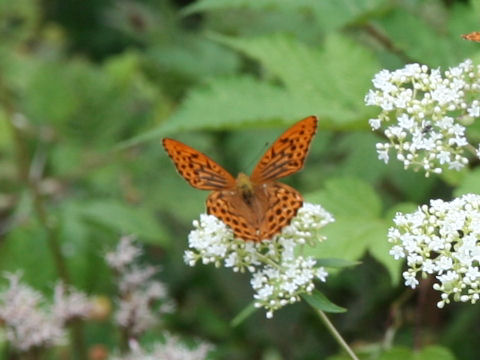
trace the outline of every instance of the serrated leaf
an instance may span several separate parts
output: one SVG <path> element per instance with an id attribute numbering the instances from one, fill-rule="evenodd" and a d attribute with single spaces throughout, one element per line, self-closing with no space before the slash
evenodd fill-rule
<path id="1" fill-rule="evenodd" d="M 336 128 L 367 127 L 365 120 L 374 110 L 364 106 L 363 98 L 370 85 L 371 77 L 379 69 L 376 61 L 367 50 L 343 37 L 333 35 L 328 37 L 323 51 L 311 47 L 296 40 L 283 35 L 278 35 L 249 39 L 239 39 L 216 35 L 212 35 L 216 40 L 257 60 L 283 82 L 283 87 L 260 81 L 248 76 L 243 76 L 212 79 L 204 86 L 192 90 L 178 109 L 169 119 L 158 127 L 121 145 L 127 146 L 176 132 L 204 129 L 219 130 L 244 128 L 260 124 L 270 125 L 275 122 L 286 124 L 310 115 L 320 116 L 323 128 Z M 356 59 L 355 67 L 351 67 L 351 57 Z"/>
<path id="2" fill-rule="evenodd" d="M 176 73 L 196 79 L 197 78 L 202 79 L 206 77 L 230 74 L 238 70 L 240 63 L 239 57 L 229 49 L 196 34 L 192 36 L 183 35 L 181 39 L 168 45 L 162 43 L 151 49 L 148 54 L 150 59 L 154 62 L 156 66 L 170 73 Z"/>
<path id="3" fill-rule="evenodd" d="M 331 313 L 341 313 L 346 311 L 346 309 L 335 304 L 328 299 L 324 294 L 317 290 L 315 290 L 310 294 L 302 294 L 301 297 L 311 306 L 315 309 L 321 311 Z"/>
<path id="4" fill-rule="evenodd" d="M 292 0 L 285 0 L 280 3 L 276 0 L 208 0 L 200 0 L 191 4 L 183 9 L 182 12 L 183 15 L 188 15 L 199 12 L 211 11 L 227 9 L 235 9 L 239 8 L 243 9 L 247 8 L 252 9 L 258 9 L 271 8 L 272 6 L 276 7 L 280 4 L 283 6 L 290 4 L 294 5 Z"/>
<path id="5" fill-rule="evenodd" d="M 372 187 L 364 181 L 357 178 L 348 177 L 329 179 L 325 184 L 324 190 L 314 193 L 308 194 L 304 197 L 312 202 L 321 204 L 336 217 L 345 217 L 376 218 L 380 216 L 381 208 L 381 201 Z"/>
<path id="6" fill-rule="evenodd" d="M 232 319 L 231 323 L 230 323 L 232 327 L 235 327 L 239 325 L 259 309 L 254 306 L 254 302 L 251 302 L 251 303 Z"/>
<path id="7" fill-rule="evenodd" d="M 329 1 L 307 0 L 213 0 L 199 0 L 183 9 L 183 15 L 187 15 L 198 12 L 232 9 L 270 10 L 274 9 L 283 10 L 286 12 L 299 11 L 312 13 L 316 17 L 316 21 L 320 27 L 325 31 L 331 31 L 351 22 L 355 21 L 369 13 L 378 9 L 388 1 L 384 0 L 343 0 Z"/>
<path id="8" fill-rule="evenodd" d="M 119 234 L 130 234 L 138 236 L 157 244 L 167 245 L 167 240 L 166 231 L 162 228 L 151 214 L 147 210 L 131 206 L 112 200 L 104 200 L 102 201 L 95 201 L 84 203 L 78 211 L 86 218 L 91 221 L 96 222 L 113 229 L 119 232 Z"/>
<path id="9" fill-rule="evenodd" d="M 368 251 L 381 263 L 386 267 L 395 285 L 400 279 L 400 271 L 401 263 L 388 254 L 391 247 L 387 240 L 387 234 L 391 221 L 390 217 L 385 220 L 381 217 L 381 201 L 372 187 L 367 183 L 359 179 L 348 177 L 329 180 L 325 185 L 325 189 L 313 194 L 305 195 L 308 200 L 320 204 L 333 214 L 336 221 L 321 231 L 328 239 L 313 248 L 306 248 L 306 253 L 317 258 L 339 258 L 351 261 L 356 261 Z"/>
<path id="10" fill-rule="evenodd" d="M 389 273 L 393 284 L 397 284 L 400 279 L 400 270 L 402 262 L 395 260 L 389 253 L 391 246 L 387 240 L 388 224 L 381 219 L 372 219 L 353 217 L 348 218 L 338 218 L 334 223 L 330 224 L 322 230 L 322 234 L 326 236 L 327 240 L 312 248 L 305 249 L 305 253 L 316 258 L 325 257 L 341 258 L 348 261 L 353 262 L 359 259 L 368 251 L 381 263 L 385 266 Z"/>
<path id="11" fill-rule="evenodd" d="M 363 114 L 370 113 L 370 109 L 364 106 L 363 98 L 370 86 L 372 75 L 378 70 L 378 66 L 372 55 L 364 48 L 344 37 L 334 34 L 326 38 L 323 49 L 311 47 L 293 38 L 283 35 L 275 35 L 250 39 L 229 37 L 218 35 L 211 35 L 212 38 L 245 54 L 260 62 L 265 68 L 281 80 L 292 95 L 297 95 L 303 99 L 314 99 L 318 102 L 318 110 L 314 112 L 321 117 L 332 119 L 340 125 L 358 120 Z M 355 67 L 352 66 L 351 58 L 355 58 Z"/>
<path id="12" fill-rule="evenodd" d="M 120 148 L 155 139 L 174 133 L 204 129 L 213 130 L 226 130 L 246 128 L 261 125 L 267 126 L 276 123 L 290 124 L 299 119 L 299 113 L 308 116 L 314 113 L 308 113 L 308 109 L 291 103 L 288 94 L 281 88 L 265 83 L 260 82 L 249 76 L 241 76 L 212 80 L 205 86 L 194 89 L 187 96 L 180 108 L 166 121 L 158 127 L 133 138 L 119 145 Z"/>

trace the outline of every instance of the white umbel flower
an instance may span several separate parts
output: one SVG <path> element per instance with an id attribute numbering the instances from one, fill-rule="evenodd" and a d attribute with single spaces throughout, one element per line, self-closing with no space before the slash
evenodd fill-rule
<path id="1" fill-rule="evenodd" d="M 184 260 L 188 265 L 193 266 L 198 262 L 231 268 L 235 271 L 248 272 L 252 274 L 250 282 L 254 291 L 255 306 L 267 309 L 267 317 L 272 317 L 274 311 L 290 303 L 298 301 L 302 293 L 311 293 L 314 288 L 314 280 L 326 281 L 327 273 L 325 269 L 317 265 L 314 258 L 302 256 L 298 251 L 302 245 L 308 244 L 313 245 L 326 239 L 318 232 L 327 224 L 334 221 L 333 217 L 319 205 L 304 203 L 288 226 L 284 227 L 281 232 L 270 239 L 259 242 L 247 241 L 234 237 L 233 231 L 225 225 L 222 221 L 211 215 L 201 214 L 200 219 L 193 222 L 194 228 L 189 235 L 189 249 L 185 251 Z"/>
<path id="2" fill-rule="evenodd" d="M 393 158 L 403 162 L 405 168 L 422 169 L 428 177 L 431 173 L 440 173 L 445 169 L 461 170 L 469 163 L 464 151 L 470 147 L 465 135 L 465 125 L 480 116 L 480 108 L 478 99 L 478 91 L 480 84 L 480 66 L 474 66 L 471 60 L 467 60 L 457 66 L 449 69 L 442 75 L 439 69 L 429 69 L 426 65 L 410 64 L 396 71 L 381 70 L 372 81 L 374 88 L 369 91 L 365 98 L 365 104 L 381 107 L 380 115 L 368 121 L 373 131 L 380 130 L 383 123 L 392 123 L 383 130 L 389 142 L 377 144 L 378 158 L 386 163 L 390 160 L 389 151 L 398 153 Z"/>
<path id="3" fill-rule="evenodd" d="M 479 300 L 480 292 L 480 195 L 472 194 L 467 194 L 448 202 L 441 200 L 432 200 L 429 206 L 424 205 L 420 207 L 413 213 L 407 214 L 397 213 L 394 219 L 395 226 L 389 229 L 388 239 L 393 245 L 390 253 L 395 259 L 406 258 L 408 268 L 403 274 L 405 285 L 414 288 L 418 285 L 418 275 L 426 276 L 432 274 L 437 281 L 432 288 L 442 293 L 442 299 L 437 305 L 441 308 L 452 300 L 475 303 Z"/>

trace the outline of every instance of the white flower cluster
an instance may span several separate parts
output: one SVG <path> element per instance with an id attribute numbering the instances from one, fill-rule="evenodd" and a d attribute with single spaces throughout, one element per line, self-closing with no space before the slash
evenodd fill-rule
<path id="1" fill-rule="evenodd" d="M 267 317 L 271 318 L 274 311 L 290 303 L 298 301 L 302 293 L 311 293 L 314 288 L 314 279 L 326 281 L 327 273 L 323 267 L 318 267 L 314 258 L 302 256 L 298 250 L 302 245 L 323 241 L 324 237 L 319 234 L 319 230 L 329 223 L 334 221 L 333 217 L 319 205 L 304 203 L 289 225 L 283 228 L 280 234 L 275 235 L 272 239 L 259 242 L 247 241 L 234 237 L 233 231 L 225 225 L 222 221 L 211 215 L 202 214 L 199 221 L 195 220 L 193 224 L 195 228 L 189 235 L 189 249 L 185 253 L 184 259 L 187 264 L 194 266 L 199 260 L 204 264 L 214 263 L 217 267 L 223 266 L 230 267 L 235 271 L 248 272 L 252 273 L 251 284 L 255 292 L 254 297 L 256 307 L 264 307 L 267 311 Z"/>
<path id="2" fill-rule="evenodd" d="M 60 282 L 55 286 L 54 293 L 54 303 L 52 308 L 52 312 L 56 318 L 65 324 L 70 321 L 73 320 L 87 317 L 92 313 L 94 304 L 88 298 L 85 293 L 78 291 L 74 287 L 66 285 Z"/>
<path id="3" fill-rule="evenodd" d="M 387 163 L 392 149 L 397 153 L 396 158 L 404 164 L 405 169 L 412 167 L 414 170 L 423 169 L 428 177 L 430 173 L 441 173 L 444 168 L 459 170 L 467 165 L 468 159 L 464 153 L 466 148 L 479 157 L 479 153 L 469 144 L 465 136 L 465 126 L 480 116 L 480 103 L 478 99 L 480 92 L 480 66 L 474 66 L 469 59 L 455 67 L 451 68 L 442 75 L 439 69 L 429 69 L 426 65 L 410 64 L 401 69 L 393 71 L 383 70 L 376 74 L 373 80 L 374 89 L 369 90 L 365 98 L 366 105 L 380 106 L 382 110 L 377 118 L 368 120 L 373 130 L 378 130 L 384 122 L 395 122 L 386 128 L 384 133 L 389 142 L 376 144 L 379 159 Z"/>
<path id="4" fill-rule="evenodd" d="M 167 292 L 164 284 L 152 278 L 158 271 L 156 267 L 148 266 L 142 267 L 137 264 L 138 258 L 142 253 L 141 248 L 135 244 L 132 236 L 125 236 L 121 238 L 116 249 L 112 252 L 106 254 L 107 263 L 115 270 L 119 280 L 118 285 L 119 291 L 118 308 L 115 314 L 115 321 L 122 327 L 128 330 L 129 336 L 136 337 L 158 323 L 158 315 L 162 313 L 171 312 L 173 305 L 167 297 Z M 160 306 L 154 309 L 154 304 L 161 302 Z"/>
<path id="5" fill-rule="evenodd" d="M 211 349 L 211 346 L 205 343 L 200 343 L 196 348 L 192 349 L 186 346 L 176 337 L 166 333 L 164 343 L 157 343 L 153 346 L 153 350 L 149 352 L 142 349 L 138 343 L 134 340 L 130 341 L 130 351 L 126 355 L 111 358 L 111 360 L 156 360 L 160 359 L 177 360 L 202 360 L 206 359 L 208 353 Z"/>
<path id="6" fill-rule="evenodd" d="M 0 318 L 6 329 L 6 337 L 13 347 L 21 352 L 27 352 L 35 349 L 48 347 L 60 344 L 64 340 L 66 322 L 74 318 L 84 317 L 88 316 L 92 305 L 84 294 L 70 288 L 68 294 L 64 285 L 59 283 L 55 288 L 54 301 L 52 305 L 48 304 L 43 295 L 29 286 L 21 283 L 19 274 L 6 274 L 5 277 L 10 281 L 7 289 L 0 293 Z"/>
<path id="7" fill-rule="evenodd" d="M 432 288 L 441 292 L 442 300 L 436 305 L 440 308 L 449 303 L 451 298 L 455 301 L 476 303 L 480 297 L 480 195 L 468 194 L 449 202 L 445 202 L 441 200 L 431 200 L 430 207 L 426 205 L 420 206 L 416 212 L 409 214 L 397 213 L 394 219 L 395 226 L 389 229 L 388 240 L 394 245 L 390 252 L 395 259 L 406 258 L 408 269 L 403 274 L 405 285 L 414 288 L 418 285 L 417 275 L 419 272 L 423 276 L 434 275 L 438 281 Z"/>

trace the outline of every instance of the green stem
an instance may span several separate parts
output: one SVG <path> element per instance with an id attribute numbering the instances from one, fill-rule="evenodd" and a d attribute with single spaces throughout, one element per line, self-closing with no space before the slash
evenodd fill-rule
<path id="1" fill-rule="evenodd" d="M 467 149 L 472 155 L 477 156 L 477 149 L 473 146 L 471 144 L 467 144 L 466 147 Z"/>
<path id="2" fill-rule="evenodd" d="M 71 358 L 80 360 L 87 359 L 87 354 L 84 334 L 83 329 L 84 331 L 84 322 L 80 319 L 75 319 L 70 325 L 70 331 L 71 331 L 70 335 L 72 340 L 74 356 Z"/>
<path id="3" fill-rule="evenodd" d="M 256 252 L 257 257 L 265 263 L 277 269 L 281 269 L 281 266 L 273 261 L 273 260 L 266 256 L 258 252 Z"/>
<path id="4" fill-rule="evenodd" d="M 129 348 L 129 345 L 130 335 L 127 327 L 121 327 L 120 334 L 120 353 L 124 355 L 128 352 Z"/>
<path id="5" fill-rule="evenodd" d="M 359 360 L 358 358 L 353 351 L 346 342 L 341 335 L 334 326 L 323 311 L 316 309 L 315 310 L 326 327 L 327 329 L 335 339 L 338 343 L 347 353 L 353 360 Z"/>
<path id="6" fill-rule="evenodd" d="M 17 156 L 18 175 L 20 179 L 30 191 L 32 195 L 34 209 L 38 219 L 47 234 L 47 242 L 53 258 L 58 274 L 62 281 L 66 284 L 70 283 L 69 277 L 64 259 L 61 253 L 58 236 L 58 228 L 54 222 L 48 216 L 44 200 L 37 186 L 37 181 L 29 176 L 29 172 L 30 162 L 25 141 L 20 130 L 12 121 L 13 111 L 8 105 L 4 104 L 7 114 L 11 130 L 12 130 Z"/>

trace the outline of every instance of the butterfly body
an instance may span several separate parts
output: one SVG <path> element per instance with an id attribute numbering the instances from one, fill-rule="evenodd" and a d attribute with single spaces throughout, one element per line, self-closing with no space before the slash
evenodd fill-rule
<path id="1" fill-rule="evenodd" d="M 241 197 L 247 205 L 251 205 L 253 198 L 254 200 L 254 195 L 255 191 L 254 186 L 247 175 L 243 173 L 239 173 L 239 174 L 236 179 L 236 187 L 237 191 L 239 191 Z"/>
<path id="2" fill-rule="evenodd" d="M 259 241 L 269 239 L 289 223 L 303 204 L 303 199 L 299 192 L 289 186 L 275 180 L 296 172 L 302 168 L 312 139 L 316 131 L 317 125 L 316 117 L 310 116 L 297 123 L 280 136 L 263 156 L 253 171 L 251 176 L 241 173 L 235 178 L 218 164 L 205 155 L 182 143 L 172 139 L 164 139 L 163 144 L 167 152 L 172 159 L 179 173 L 195 188 L 207 190 L 212 190 L 206 201 L 207 213 L 215 216 L 220 219 L 234 231 L 234 235 L 245 240 Z"/>

